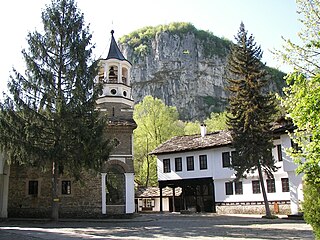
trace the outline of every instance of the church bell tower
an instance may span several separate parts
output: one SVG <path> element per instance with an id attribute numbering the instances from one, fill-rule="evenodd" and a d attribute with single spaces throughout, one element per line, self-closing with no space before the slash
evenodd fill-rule
<path id="1" fill-rule="evenodd" d="M 133 119 L 133 107 L 134 103 L 131 91 L 131 81 L 130 70 L 132 65 L 122 54 L 114 38 L 114 32 L 112 29 L 109 52 L 107 58 L 99 60 L 99 70 L 97 80 L 103 84 L 102 93 L 97 101 L 97 109 L 107 114 L 108 121 L 107 130 L 107 135 L 114 147 L 108 160 L 102 170 L 102 214 L 113 214 L 132 213 L 135 211 L 134 200 L 134 180 L 133 157 L 133 130 L 137 127 Z"/>

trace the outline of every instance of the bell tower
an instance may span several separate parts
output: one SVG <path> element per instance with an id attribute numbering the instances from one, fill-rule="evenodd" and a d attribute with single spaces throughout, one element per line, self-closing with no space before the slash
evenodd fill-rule
<path id="1" fill-rule="evenodd" d="M 136 123 L 133 119 L 133 107 L 134 103 L 131 92 L 130 70 L 132 65 L 122 54 L 114 38 L 114 32 L 112 29 L 109 52 L 107 58 L 99 60 L 99 72 L 96 80 L 103 84 L 102 92 L 97 102 L 97 109 L 107 114 L 108 122 L 106 129 L 106 134 L 111 141 L 114 147 L 102 170 L 102 214 L 115 214 L 132 213 L 135 211 L 134 200 L 134 180 L 133 157 L 133 131 L 136 127 Z"/>
<path id="2" fill-rule="evenodd" d="M 133 108 L 133 101 L 131 91 L 130 70 L 132 65 L 123 55 L 120 50 L 113 36 L 114 32 L 112 29 L 111 34 L 111 41 L 108 55 L 106 59 L 101 59 L 99 63 L 99 73 L 98 78 L 99 82 L 103 82 L 103 90 L 102 94 L 97 102 L 98 106 L 105 103 L 115 103 L 127 105 L 127 107 Z M 108 114 L 112 113 L 112 117 L 115 110 L 111 109 L 112 111 Z"/>

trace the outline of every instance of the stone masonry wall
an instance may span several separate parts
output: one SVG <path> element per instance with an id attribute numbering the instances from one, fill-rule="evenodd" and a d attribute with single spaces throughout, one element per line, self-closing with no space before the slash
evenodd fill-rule
<path id="1" fill-rule="evenodd" d="M 264 205 L 219 205 L 221 206 L 216 206 L 216 209 L 217 213 L 222 214 L 265 214 L 265 209 Z M 269 204 L 270 208 L 272 214 L 279 214 L 286 215 L 290 214 L 290 204 L 286 203 L 284 204 L 278 204 L 278 207 L 273 204 Z"/>
<path id="2" fill-rule="evenodd" d="M 132 150 L 131 146 L 133 145 L 132 140 L 132 131 L 133 131 L 131 127 L 119 126 L 111 126 L 107 128 L 108 136 L 111 139 L 115 138 L 119 141 L 119 145 L 115 147 L 115 148 L 111 154 L 128 155 L 132 155 Z"/>
<path id="3" fill-rule="evenodd" d="M 51 176 L 50 171 L 44 172 L 23 166 L 13 165 L 12 164 L 11 169 L 9 186 L 9 190 L 8 213 L 9 217 L 51 217 Z M 82 174 L 81 181 L 76 181 L 66 175 L 60 177 L 59 181 L 60 217 L 95 217 L 101 215 L 101 179 L 100 174 L 86 172 Z M 71 181 L 71 195 L 65 195 L 61 194 L 61 181 L 65 180 Z M 38 181 L 38 195 L 28 195 L 28 183 L 33 180 Z"/>

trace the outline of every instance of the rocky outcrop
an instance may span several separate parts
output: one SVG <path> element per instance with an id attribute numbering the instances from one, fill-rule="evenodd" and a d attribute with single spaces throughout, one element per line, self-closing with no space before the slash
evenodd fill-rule
<path id="1" fill-rule="evenodd" d="M 187 120 L 201 120 L 209 116 L 212 111 L 218 112 L 224 110 L 227 103 L 226 99 L 227 93 L 225 89 L 226 85 L 226 70 L 227 56 L 231 42 L 217 37 L 211 33 L 195 29 L 193 25 L 182 23 L 177 23 L 169 25 L 154 27 L 147 27 L 125 36 L 120 39 L 119 45 L 126 58 L 133 63 L 132 74 L 133 97 L 137 103 L 142 100 L 147 94 L 162 99 L 166 105 L 176 106 L 180 115 L 180 119 Z M 282 86 L 278 86 L 278 82 L 274 81 L 270 87 L 275 91 L 281 91 Z"/>

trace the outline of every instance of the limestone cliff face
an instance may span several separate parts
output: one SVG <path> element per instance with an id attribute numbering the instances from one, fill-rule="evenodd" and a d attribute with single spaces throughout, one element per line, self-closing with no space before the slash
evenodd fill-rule
<path id="1" fill-rule="evenodd" d="M 133 97 L 135 102 L 139 102 L 147 95 L 151 95 L 164 101 L 166 105 L 176 106 L 180 115 L 180 119 L 187 120 L 202 120 L 210 115 L 211 111 L 223 111 L 227 103 L 226 100 L 227 94 L 225 89 L 226 85 L 226 71 L 227 55 L 229 50 L 230 42 L 216 37 L 210 33 L 197 30 L 192 26 L 187 29 L 173 31 L 160 29 L 155 31 L 147 37 L 138 37 L 133 34 L 132 36 L 127 35 L 120 39 L 120 48 L 129 61 L 133 63 L 132 72 L 132 81 Z M 277 85 L 273 84 L 272 88 L 278 92 Z"/>

